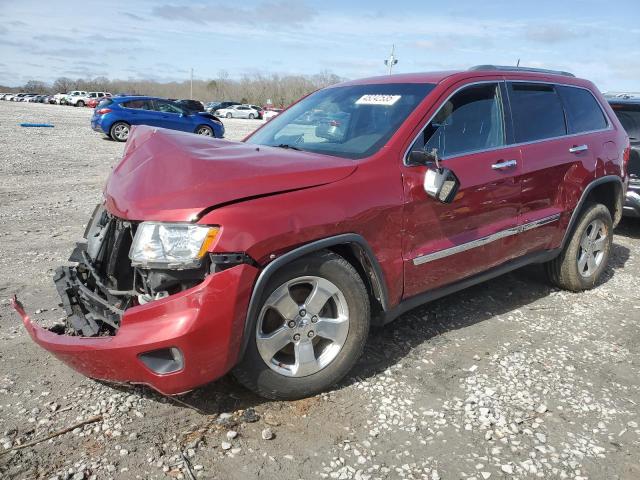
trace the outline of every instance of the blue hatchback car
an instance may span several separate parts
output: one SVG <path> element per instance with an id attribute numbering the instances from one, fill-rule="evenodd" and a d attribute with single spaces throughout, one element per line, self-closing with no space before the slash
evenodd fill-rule
<path id="1" fill-rule="evenodd" d="M 96 131 L 106 134 L 114 140 L 123 142 L 127 140 L 132 125 L 147 125 L 189 132 L 219 138 L 224 137 L 224 126 L 218 118 L 208 112 L 192 112 L 167 99 L 143 96 L 122 96 L 105 99 L 95 108 L 91 120 L 91 127 Z"/>

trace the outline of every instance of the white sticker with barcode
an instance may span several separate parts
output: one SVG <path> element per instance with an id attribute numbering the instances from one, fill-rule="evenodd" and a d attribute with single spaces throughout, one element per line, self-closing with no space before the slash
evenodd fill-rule
<path id="1" fill-rule="evenodd" d="M 359 98 L 355 103 L 358 105 L 377 105 L 390 106 L 395 104 L 401 97 L 401 95 L 372 94 L 366 94 Z"/>

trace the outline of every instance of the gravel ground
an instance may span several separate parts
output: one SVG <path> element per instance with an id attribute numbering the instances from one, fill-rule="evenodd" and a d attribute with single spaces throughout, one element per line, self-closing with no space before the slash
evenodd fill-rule
<path id="1" fill-rule="evenodd" d="M 54 266 L 64 263 L 100 196 L 104 180 L 122 153 L 122 145 L 102 138 L 88 128 L 90 109 L 0 102 L 0 435 L 0 478 L 39 478 L 207 478 L 230 479 L 264 478 L 411 479 L 500 479 L 505 478 L 640 479 L 640 350 L 640 281 L 640 223 L 625 220 L 616 232 L 610 267 L 602 284 L 588 293 L 572 294 L 548 287 L 538 267 L 527 268 L 414 310 L 390 325 L 372 332 L 364 357 L 349 377 L 332 392 L 297 402 L 270 402 L 257 397 L 226 378 L 174 400 L 142 388 L 115 388 L 81 377 L 32 343 L 7 301 L 16 292 L 35 319 L 48 325 L 63 317 L 51 278 Z M 260 124 L 256 121 L 225 120 L 228 138 L 239 139 Z M 55 129 L 32 129 L 16 126 L 22 121 L 53 122 Z M 71 430 L 34 446 L 15 448 L 67 428 Z"/>

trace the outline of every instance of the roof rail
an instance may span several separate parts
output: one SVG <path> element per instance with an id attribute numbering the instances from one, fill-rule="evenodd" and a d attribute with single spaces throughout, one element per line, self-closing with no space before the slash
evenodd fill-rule
<path id="1" fill-rule="evenodd" d="M 514 72 L 520 71 L 523 72 L 529 72 L 551 74 L 567 76 L 571 77 L 575 77 L 575 75 L 569 72 L 564 71 L 547 69 L 526 67 L 512 66 L 488 65 L 477 65 L 469 68 L 470 71 L 487 70 L 509 71 Z"/>

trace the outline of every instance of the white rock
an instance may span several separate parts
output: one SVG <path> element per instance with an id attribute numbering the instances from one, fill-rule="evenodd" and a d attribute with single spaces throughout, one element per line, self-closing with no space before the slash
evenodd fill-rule
<path id="1" fill-rule="evenodd" d="M 223 450 L 227 450 L 231 449 L 232 446 L 231 443 L 227 442 L 223 442 L 221 443 L 221 447 Z"/>
<path id="2" fill-rule="evenodd" d="M 501 470 L 506 473 L 508 474 L 512 474 L 513 472 L 513 468 L 511 465 L 507 464 L 501 466 Z"/>
<path id="3" fill-rule="evenodd" d="M 262 430 L 261 435 L 263 440 L 270 440 L 275 436 L 270 428 L 264 428 L 266 429 Z"/>
<path id="4" fill-rule="evenodd" d="M 542 404 L 536 408 L 535 411 L 540 414 L 547 412 L 547 406 L 544 404 Z"/>
<path id="5" fill-rule="evenodd" d="M 232 431 L 228 431 L 226 435 L 227 439 L 231 440 L 235 439 L 238 435 L 239 434 L 235 431 L 231 430 Z"/>

